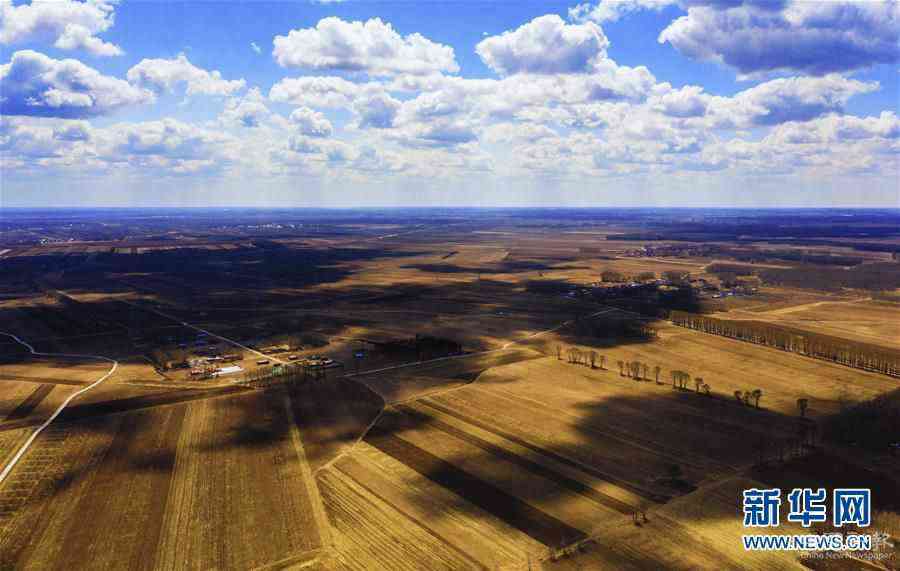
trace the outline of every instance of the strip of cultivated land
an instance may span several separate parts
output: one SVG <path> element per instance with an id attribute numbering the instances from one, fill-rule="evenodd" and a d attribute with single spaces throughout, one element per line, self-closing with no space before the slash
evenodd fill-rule
<path id="1" fill-rule="evenodd" d="M 3 564 L 15 569 L 81 568 L 128 569 L 183 568 L 251 568 L 319 551 L 327 534 L 315 483 L 298 442 L 283 391 L 275 390 L 179 404 L 56 424 L 43 433 L 0 491 L 0 552 Z"/>

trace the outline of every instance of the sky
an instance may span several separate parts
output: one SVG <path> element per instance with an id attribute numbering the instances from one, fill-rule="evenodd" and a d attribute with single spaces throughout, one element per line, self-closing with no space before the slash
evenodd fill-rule
<path id="1" fill-rule="evenodd" d="M 896 0 L 604 0 L 557 2 L 467 0 L 174 2 L 88 0 L 0 1 L 0 206 L 271 206 L 326 207 L 423 206 L 567 206 L 900 207 L 900 3 Z"/>

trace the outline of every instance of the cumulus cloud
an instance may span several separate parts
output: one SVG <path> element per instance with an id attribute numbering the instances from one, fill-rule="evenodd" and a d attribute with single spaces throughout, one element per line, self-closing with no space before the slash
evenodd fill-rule
<path id="1" fill-rule="evenodd" d="M 207 71 L 192 64 L 184 54 L 179 54 L 175 59 L 144 59 L 127 71 L 127 79 L 134 84 L 152 89 L 157 92 L 173 92 L 176 87 L 183 86 L 187 95 L 213 95 L 220 96 L 231 95 L 244 87 L 246 82 L 242 79 L 236 80 L 224 80 L 219 71 Z"/>
<path id="2" fill-rule="evenodd" d="M 96 35 L 107 30 L 113 25 L 115 1 L 101 0 L 89 0 L 82 2 L 71 0 L 34 0 L 28 4 L 13 5 L 12 0 L 0 0 L 0 44 L 6 45 L 27 42 L 52 41 L 55 48 L 66 50 L 82 49 L 96 56 L 113 56 L 123 54 L 122 50 L 117 46 L 99 39 Z"/>
<path id="3" fill-rule="evenodd" d="M 477 44 L 476 51 L 486 65 L 499 74 L 506 75 L 517 73 L 574 73 L 590 71 L 596 62 L 605 57 L 609 42 L 600 27 L 591 22 L 580 24 L 566 24 L 558 15 L 546 15 L 537 18 L 513 31 L 507 31 L 500 35 L 488 37 Z"/>
<path id="4" fill-rule="evenodd" d="M 68 146 L 56 137 L 52 128 L 40 125 L 31 125 L 5 120 L 0 129 L 0 150 L 5 158 L 13 156 L 21 160 L 31 161 L 35 160 L 61 157 L 66 150 Z"/>
<path id="5" fill-rule="evenodd" d="M 252 51 L 253 51 L 257 54 L 261 54 L 261 49 L 259 45 L 254 42 L 250 41 L 250 47 Z"/>
<path id="6" fill-rule="evenodd" d="M 894 141 L 900 139 L 900 119 L 894 112 L 884 111 L 879 116 L 863 117 L 831 115 L 806 123 L 791 122 L 779 126 L 767 136 L 767 142 L 774 144 L 804 145 L 830 143 L 849 143 L 872 140 Z"/>
<path id="7" fill-rule="evenodd" d="M 297 78 L 286 78 L 279 81 L 270 89 L 269 97 L 272 101 L 291 104 L 300 106 L 333 108 L 348 107 L 362 89 L 356 84 L 339 77 L 329 76 L 309 76 Z"/>
<path id="8" fill-rule="evenodd" d="M 246 127 L 258 127 L 262 121 L 269 117 L 271 113 L 265 103 L 265 98 L 257 87 L 253 87 L 242 97 L 233 97 L 228 99 L 225 103 L 224 109 L 221 115 L 221 119 L 227 124 L 234 124 Z"/>
<path id="9" fill-rule="evenodd" d="M 602 0 L 594 5 L 587 3 L 577 5 L 569 10 L 570 19 L 581 22 L 590 20 L 601 23 L 619 20 L 624 15 L 641 10 L 652 9 L 659 10 L 674 3 L 676 0 Z"/>
<path id="10" fill-rule="evenodd" d="M 0 66 L 0 80 L 3 86 L 0 102 L 0 114 L 71 118 L 81 118 L 106 114 L 125 106 L 153 101 L 153 93 L 120 79 L 104 75 L 74 59 L 57 60 L 32 50 L 22 50 L 14 53 L 9 63 Z"/>
<path id="11" fill-rule="evenodd" d="M 64 141 L 86 141 L 90 140 L 92 130 L 90 124 L 85 121 L 66 121 L 53 129 L 53 138 Z"/>
<path id="12" fill-rule="evenodd" d="M 900 27 L 900 5 L 897 1 L 843 0 L 820 2 L 794 0 L 787 2 L 695 2 L 687 4 L 687 14 L 671 23 L 658 37 L 661 43 L 667 42 L 688 57 L 722 63 L 745 75 L 777 71 L 790 71 L 818 75 L 854 70 L 877 64 L 896 62 L 900 57 L 898 34 Z"/>
<path id="13" fill-rule="evenodd" d="M 846 103 L 852 96 L 873 91 L 878 88 L 878 82 L 864 82 L 850 79 L 837 75 L 831 75 L 820 78 L 814 77 L 783 78 L 772 80 L 741 92 L 731 98 L 715 97 L 710 100 L 711 113 L 717 117 L 723 125 L 731 123 L 737 126 L 774 125 L 791 121 L 807 121 L 834 112 L 842 112 Z"/>
<path id="14" fill-rule="evenodd" d="M 681 89 L 672 91 L 655 98 L 653 105 L 656 110 L 666 115 L 673 117 L 685 118 L 703 116 L 706 112 L 710 97 L 709 95 L 703 93 L 703 89 L 698 86 L 687 86 Z"/>
<path id="15" fill-rule="evenodd" d="M 355 102 L 353 108 L 359 119 L 359 128 L 372 127 L 382 129 L 392 127 L 395 119 L 401 106 L 401 102 L 385 93 L 374 93 L 361 98 Z"/>
<path id="16" fill-rule="evenodd" d="M 417 33 L 401 36 L 391 25 L 377 18 L 364 22 L 358 21 L 348 22 L 335 17 L 329 17 L 319 21 L 315 28 L 291 30 L 287 36 L 275 36 L 273 55 L 280 66 L 320 70 L 357 71 L 379 76 L 401 74 L 423 74 L 458 71 L 453 48 L 432 41 Z"/>
<path id="17" fill-rule="evenodd" d="M 301 107 L 293 111 L 290 116 L 290 120 L 296 127 L 299 133 L 306 136 L 315 137 L 329 137 L 333 132 L 333 126 L 323 114 L 306 107 Z"/>
<path id="18" fill-rule="evenodd" d="M 120 124 L 114 129 L 110 129 L 112 153 L 109 158 L 115 158 L 123 156 L 148 157 L 152 156 L 180 160 L 190 160 L 207 159 L 217 151 L 217 147 L 230 140 L 229 136 L 219 132 L 208 130 L 198 126 L 181 122 L 173 119 L 163 119 L 165 120 Z"/>

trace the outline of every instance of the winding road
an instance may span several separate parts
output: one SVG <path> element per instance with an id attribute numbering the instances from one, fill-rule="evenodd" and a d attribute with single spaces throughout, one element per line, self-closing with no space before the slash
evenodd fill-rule
<path id="1" fill-rule="evenodd" d="M 60 353 L 49 353 L 36 351 L 33 346 L 13 334 L 0 331 L 0 334 L 11 338 L 29 350 L 32 355 L 70 358 L 93 359 L 106 361 L 112 364 L 111 368 L 101 377 L 89 385 L 83 387 L 67 397 L 47 420 L 38 427 L 34 431 L 7 464 L 0 473 L 0 485 L 4 481 L 37 438 L 60 414 L 72 400 L 96 387 L 112 375 L 117 369 L 119 364 L 116 360 L 103 356 L 95 355 Z"/>

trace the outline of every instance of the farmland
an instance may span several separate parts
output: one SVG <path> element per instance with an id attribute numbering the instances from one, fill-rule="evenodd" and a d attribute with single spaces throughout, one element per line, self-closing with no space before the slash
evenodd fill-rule
<path id="1" fill-rule="evenodd" d="M 814 246 L 771 240 L 778 217 L 759 216 L 759 240 L 722 238 L 722 219 L 685 236 L 661 214 L 641 212 L 449 212 L 269 213 L 278 230 L 236 213 L 197 214 L 176 220 L 137 217 L 131 236 L 78 236 L 66 243 L 28 243 L 30 219 L 0 261 L 0 331 L 20 336 L 41 352 L 104 356 L 117 364 L 105 382 L 74 399 L 28 448 L 0 487 L 0 568 L 79 568 L 548 569 L 642 569 L 803 568 L 795 554 L 747 555 L 741 546 L 740 496 L 743 489 L 771 485 L 872 485 L 880 525 L 893 530 L 900 513 L 891 495 L 900 466 L 885 444 L 835 437 L 832 427 L 862 422 L 892 431 L 898 380 L 885 374 L 677 325 L 672 315 L 778 325 L 798 338 L 817 335 L 898 352 L 900 311 L 891 271 L 871 272 L 854 288 L 834 268 L 892 264 L 890 251 L 855 251 L 854 241 L 826 235 Z M 35 355 L 0 337 L 0 460 L 5 464 L 66 398 L 105 375 L 111 363 L 93 358 Z M 766 283 L 766 270 L 817 272 L 809 260 L 829 265 L 828 284 Z M 878 219 L 864 223 L 867 232 L 889 232 Z M 877 289 L 866 289 L 875 274 L 885 277 Z"/>

